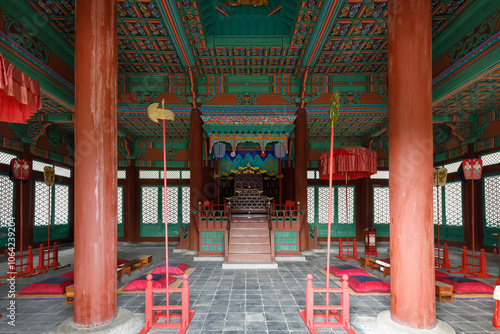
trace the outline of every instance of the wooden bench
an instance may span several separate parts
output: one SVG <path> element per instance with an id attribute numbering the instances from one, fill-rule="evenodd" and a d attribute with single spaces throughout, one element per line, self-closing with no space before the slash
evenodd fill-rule
<path id="1" fill-rule="evenodd" d="M 121 278 L 123 273 L 123 268 L 117 268 L 117 278 L 119 282 L 121 282 Z"/>
<path id="2" fill-rule="evenodd" d="M 439 303 L 440 302 L 453 302 L 453 286 L 450 285 L 436 280 L 435 285 L 435 293 L 438 298 Z M 442 297 L 450 297 L 450 299 L 444 299 L 443 301 Z"/>
<path id="3" fill-rule="evenodd" d="M 129 261 L 120 265 L 120 266 L 118 267 L 123 269 L 123 273 L 128 273 L 130 277 L 131 275 L 131 271 L 132 271 L 137 268 L 140 268 L 138 269 L 142 270 L 142 260 L 140 259 L 135 259 L 130 261 Z"/>
<path id="4" fill-rule="evenodd" d="M 360 260 L 360 266 L 366 269 L 369 269 L 370 266 L 372 271 L 373 271 L 372 262 L 373 262 L 371 258 L 360 257 L 359 262 Z"/>
<path id="5" fill-rule="evenodd" d="M 142 267 L 150 267 L 148 266 L 152 265 L 152 256 L 150 255 L 145 255 L 140 258 L 142 261 Z"/>
<path id="6" fill-rule="evenodd" d="M 65 289 L 66 292 L 65 301 L 66 304 L 74 303 L 74 287 L 73 285 L 71 286 L 67 286 Z"/>

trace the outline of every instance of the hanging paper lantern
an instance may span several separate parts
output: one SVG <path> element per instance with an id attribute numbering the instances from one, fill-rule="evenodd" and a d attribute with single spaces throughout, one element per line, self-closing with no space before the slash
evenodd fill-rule
<path id="1" fill-rule="evenodd" d="M 279 159 L 283 159 L 286 155 L 286 150 L 285 145 L 281 142 L 279 142 L 274 144 L 274 155 Z"/>
<path id="2" fill-rule="evenodd" d="M 213 151 L 215 159 L 221 159 L 225 156 L 226 152 L 226 143 L 222 142 L 216 142 L 213 147 Z"/>

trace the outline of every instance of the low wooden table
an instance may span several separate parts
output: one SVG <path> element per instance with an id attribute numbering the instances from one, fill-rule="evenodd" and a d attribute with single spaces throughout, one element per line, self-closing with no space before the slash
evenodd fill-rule
<path id="1" fill-rule="evenodd" d="M 121 282 L 121 278 L 123 273 L 123 268 L 117 268 L 117 278 L 119 281 L 120 282 Z"/>
<path id="2" fill-rule="evenodd" d="M 435 281 L 435 293 L 438 298 L 439 303 L 440 302 L 453 302 L 453 286 L 450 285 L 439 281 Z M 450 297 L 450 299 L 442 299 L 442 297 Z"/>
<path id="3" fill-rule="evenodd" d="M 74 303 L 74 287 L 73 285 L 71 286 L 67 286 L 65 289 L 66 294 L 65 299 L 65 303 L 67 304 Z"/>
<path id="4" fill-rule="evenodd" d="M 372 264 L 373 260 L 370 258 L 362 257 L 361 256 L 359 260 L 360 262 L 360 266 L 366 269 L 370 269 L 369 268 Z M 372 270 L 373 272 L 373 268 L 371 268 Z"/>
<path id="5" fill-rule="evenodd" d="M 390 275 L 390 268 L 392 267 L 382 266 L 381 264 L 380 268 L 383 268 L 382 273 L 383 271 L 383 277 L 386 277 L 386 275 Z"/>
<path id="6" fill-rule="evenodd" d="M 129 261 L 121 265 L 118 267 L 123 269 L 123 273 L 128 273 L 130 277 L 131 276 L 131 272 L 133 269 L 140 268 L 138 269 L 142 270 L 142 260 L 140 259 L 136 259 Z"/>
<path id="7" fill-rule="evenodd" d="M 142 260 L 142 267 L 150 267 L 148 266 L 152 265 L 152 256 L 150 255 L 146 255 L 139 258 Z"/>

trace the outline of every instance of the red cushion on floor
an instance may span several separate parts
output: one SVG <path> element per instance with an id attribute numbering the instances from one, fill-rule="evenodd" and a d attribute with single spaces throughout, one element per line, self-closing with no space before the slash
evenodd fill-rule
<path id="1" fill-rule="evenodd" d="M 146 289 L 147 279 L 147 275 L 143 275 L 132 281 L 125 286 L 123 290 L 126 291 L 143 291 Z M 165 288 L 166 276 L 158 274 L 153 274 L 152 276 L 153 288 Z M 174 277 L 169 276 L 168 284 L 170 284 L 178 279 Z"/>
<path id="2" fill-rule="evenodd" d="M 49 278 L 36 283 L 30 285 L 21 290 L 18 294 L 23 295 L 34 295 L 57 294 L 63 294 L 66 287 L 74 284 L 74 279 L 71 277 L 52 277 L 54 278 Z"/>
<path id="3" fill-rule="evenodd" d="M 349 275 L 347 276 L 356 275 L 362 275 L 369 276 L 369 275 L 364 269 L 347 264 L 342 264 L 344 265 L 331 266 L 330 269 L 330 273 L 337 277 L 341 277 L 344 275 Z M 326 272 L 326 267 L 325 270 Z"/>
<path id="4" fill-rule="evenodd" d="M 449 277 L 450 275 L 444 272 L 438 271 L 436 269 L 435 274 L 436 279 L 438 277 Z"/>
<path id="5" fill-rule="evenodd" d="M 189 268 L 189 265 L 181 263 L 169 263 L 169 267 L 168 270 L 169 275 L 182 275 L 184 274 L 185 270 Z M 153 274 L 161 274 L 165 275 L 166 274 L 165 263 L 162 263 L 154 269 Z"/>
<path id="6" fill-rule="evenodd" d="M 349 286 L 356 292 L 360 293 L 377 292 L 390 292 L 390 284 L 372 276 L 358 275 L 348 276 L 348 282 Z"/>
<path id="7" fill-rule="evenodd" d="M 60 276 L 63 277 L 74 277 L 74 271 L 71 271 L 62 275 Z"/>
<path id="8" fill-rule="evenodd" d="M 493 294 L 494 290 L 494 287 L 488 284 L 479 281 L 474 279 L 463 277 L 450 276 L 448 277 L 436 277 L 436 280 L 440 281 L 453 286 L 453 291 L 458 294 Z"/>

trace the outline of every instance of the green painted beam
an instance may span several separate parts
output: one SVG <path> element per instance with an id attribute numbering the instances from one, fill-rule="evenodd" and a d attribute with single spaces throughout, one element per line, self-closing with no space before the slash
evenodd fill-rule
<path id="1" fill-rule="evenodd" d="M 207 46 L 216 47 L 225 47 L 229 46 L 246 47 L 256 46 L 263 47 L 269 46 L 274 47 L 283 47 L 286 45 L 284 41 L 286 40 L 285 36 L 243 36 L 216 36 L 210 35 L 206 37 Z"/>
<path id="2" fill-rule="evenodd" d="M 170 38 L 174 45 L 179 58 L 184 66 L 194 68 L 196 65 L 192 50 L 183 25 L 175 0 L 152 0 L 156 7 L 160 12 L 163 24 L 168 30 Z M 174 26 L 173 27 L 167 19 L 167 11 L 169 11 L 174 22 Z M 181 47 L 185 50 L 186 56 L 185 58 L 181 51 Z M 176 34 L 180 37 L 180 42 L 175 38 Z M 164 8 L 164 3 L 168 7 Z"/>
<path id="3" fill-rule="evenodd" d="M 45 16 L 37 12 L 29 3 L 29 1 L 0 1 L 0 8 L 4 9 L 9 14 L 34 36 L 40 41 L 47 45 L 52 52 L 55 53 L 64 61 L 69 65 L 74 68 L 74 48 L 51 24 L 51 20 L 45 18 Z"/>
<path id="4" fill-rule="evenodd" d="M 433 123 L 442 123 L 451 122 L 452 120 L 452 116 L 450 115 L 433 115 Z"/>
<path id="5" fill-rule="evenodd" d="M 330 9 L 334 5 L 334 0 L 324 0 L 318 19 L 315 25 L 314 30 L 308 43 L 302 62 L 302 64 L 306 64 L 310 62 L 313 66 L 314 65 L 321 52 L 323 46 L 328 38 L 334 24 L 339 11 L 343 6 L 341 6 L 342 2 L 343 1 L 339 1 L 336 6 L 330 20 L 327 20 Z M 325 27 L 325 32 L 320 40 L 320 33 L 323 29 Z M 316 47 L 316 51 L 313 55 L 313 52 Z"/>
<path id="6" fill-rule="evenodd" d="M 471 33 L 478 24 L 483 21 L 493 13 L 500 10 L 500 1 L 496 0 L 482 0 L 478 1 L 472 1 L 470 5 L 465 10 L 465 12 L 460 15 L 442 32 L 433 40 L 432 45 L 433 46 L 432 55 L 433 61 L 437 59 L 444 54 L 449 51 L 452 47 L 466 36 Z"/>
<path id="7" fill-rule="evenodd" d="M 293 131 L 296 125 L 292 124 L 253 124 L 249 125 L 241 124 L 242 125 L 234 124 L 204 124 L 203 127 L 204 131 L 208 134 L 217 133 L 221 134 L 224 133 L 244 133 L 242 134 L 251 133 L 271 133 L 280 134 L 284 132 L 289 136 Z"/>
<path id="8" fill-rule="evenodd" d="M 438 101 L 449 94 L 460 88 L 469 84 L 473 80 L 483 75 L 494 68 L 496 66 L 500 64 L 500 47 L 496 47 L 495 49 L 482 56 L 473 63 L 469 65 L 464 69 L 444 79 L 444 81 L 440 82 L 438 86 L 433 89 L 433 101 Z"/>

